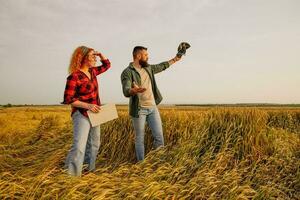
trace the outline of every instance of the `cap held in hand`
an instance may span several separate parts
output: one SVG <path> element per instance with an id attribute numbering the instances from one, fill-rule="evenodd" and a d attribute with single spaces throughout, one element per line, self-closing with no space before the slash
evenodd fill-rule
<path id="1" fill-rule="evenodd" d="M 178 50 L 177 54 L 175 55 L 180 58 L 183 56 L 181 55 L 185 55 L 186 51 L 186 49 L 187 49 L 191 47 L 189 43 L 185 42 L 181 42 L 180 45 L 179 45 L 177 50 Z"/>

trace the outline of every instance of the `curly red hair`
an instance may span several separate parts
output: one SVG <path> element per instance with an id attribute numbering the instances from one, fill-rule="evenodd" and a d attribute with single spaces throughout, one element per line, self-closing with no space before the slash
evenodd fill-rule
<path id="1" fill-rule="evenodd" d="M 69 70 L 68 69 L 69 73 L 70 74 L 80 69 L 83 62 L 85 58 L 88 53 L 89 52 L 94 49 L 84 46 L 78 46 L 73 53 L 70 61 Z"/>

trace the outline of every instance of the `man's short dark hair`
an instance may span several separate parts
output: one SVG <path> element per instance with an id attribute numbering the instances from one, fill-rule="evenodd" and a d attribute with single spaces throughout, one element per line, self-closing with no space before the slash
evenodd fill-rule
<path id="1" fill-rule="evenodd" d="M 147 50 L 147 48 L 142 46 L 135 46 L 133 50 L 133 56 L 135 59 L 137 55 L 140 51 L 144 50 Z"/>

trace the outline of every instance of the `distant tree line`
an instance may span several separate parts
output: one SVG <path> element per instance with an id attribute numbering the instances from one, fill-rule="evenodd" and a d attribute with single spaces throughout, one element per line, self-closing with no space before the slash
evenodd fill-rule
<path id="1" fill-rule="evenodd" d="M 281 104 L 263 103 L 239 103 L 235 104 L 172 104 L 172 106 L 188 106 L 205 107 L 245 107 L 300 107 L 300 104 Z M 16 107 L 33 106 L 61 106 L 60 104 L 50 105 L 40 105 L 28 104 L 24 104 L 14 105 L 10 103 L 8 103 L 4 105 L 0 105 L 0 107 L 7 108 L 12 107 Z M 127 104 L 116 104 L 122 106 L 127 106 Z M 164 106 L 163 104 L 162 106 Z"/>
<path id="2" fill-rule="evenodd" d="M 29 106 L 35 106 L 32 104 L 24 104 L 14 105 L 10 103 L 8 103 L 4 105 L 0 105 L 0 107 L 8 108 L 11 107 L 16 107 Z"/>

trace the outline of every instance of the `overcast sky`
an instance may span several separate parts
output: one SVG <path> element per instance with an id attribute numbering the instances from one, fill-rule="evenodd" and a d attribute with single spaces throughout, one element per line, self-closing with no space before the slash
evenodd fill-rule
<path id="1" fill-rule="evenodd" d="M 84 45 L 91 47 L 103 53 L 111 60 L 112 68 L 98 77 L 100 88 L 100 97 L 102 102 L 127 103 L 128 99 L 123 96 L 121 88 L 120 77 L 121 72 L 132 60 L 132 50 L 135 45 L 142 45 L 148 47 L 149 63 L 156 64 L 174 57 L 180 41 L 190 42 L 191 47 L 181 61 L 172 66 L 167 70 L 155 76 L 164 99 L 163 104 L 181 103 L 300 103 L 300 0 L 196 0 L 129 0 L 125 1 L 103 0 L 0 0 L 0 104 L 59 104 L 63 99 L 69 61 L 73 51 L 77 46 Z"/>

